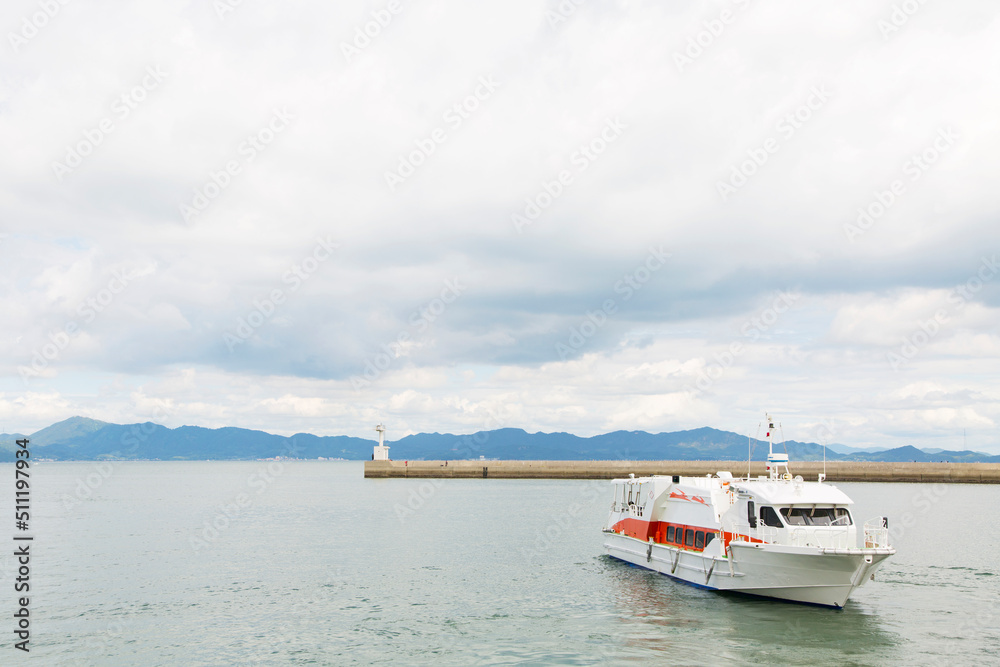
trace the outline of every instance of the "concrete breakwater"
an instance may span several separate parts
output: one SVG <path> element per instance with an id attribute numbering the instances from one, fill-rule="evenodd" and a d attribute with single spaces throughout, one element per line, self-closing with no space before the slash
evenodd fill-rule
<path id="1" fill-rule="evenodd" d="M 701 476 L 727 470 L 737 477 L 745 476 L 748 470 L 746 461 L 547 461 L 504 460 L 500 461 L 366 461 L 364 468 L 365 478 L 440 478 L 567 479 L 609 479 L 627 477 L 631 472 L 637 476 L 660 475 Z M 1000 463 L 894 462 L 837 462 L 826 462 L 827 480 L 833 482 L 911 482 L 950 483 L 1000 483 Z M 823 469 L 823 462 L 792 462 L 789 467 L 793 475 L 801 475 L 806 481 L 815 481 Z M 753 462 L 750 466 L 750 476 L 766 475 L 765 463 Z"/>

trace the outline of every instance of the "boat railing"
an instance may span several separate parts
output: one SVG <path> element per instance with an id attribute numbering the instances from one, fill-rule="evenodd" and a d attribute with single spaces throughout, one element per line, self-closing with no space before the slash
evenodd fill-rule
<path id="1" fill-rule="evenodd" d="M 890 547 L 889 541 L 888 518 L 883 516 L 867 520 L 864 525 L 864 548 L 875 548 Z"/>
<path id="2" fill-rule="evenodd" d="M 758 539 L 767 544 L 775 543 L 777 540 L 777 528 L 769 526 L 759 526 L 756 530 Z"/>
<path id="3" fill-rule="evenodd" d="M 747 522 L 733 521 L 723 521 L 722 530 L 733 535 L 735 539 L 744 539 L 741 536 L 748 538 L 750 542 L 758 541 L 766 543 L 772 543 L 776 541 L 777 535 L 777 529 L 771 527 L 759 525 L 755 527 L 751 527 Z"/>
<path id="4" fill-rule="evenodd" d="M 828 548 L 849 548 L 850 532 L 849 527 L 837 527 L 804 528 L 800 527 L 788 529 L 788 545 L 793 546 L 810 546 Z"/>
<path id="5" fill-rule="evenodd" d="M 745 536 L 752 542 L 759 541 L 768 544 L 782 544 L 790 546 L 832 548 L 848 548 L 853 546 L 851 538 L 851 526 L 837 526 L 782 528 L 762 525 L 752 527 L 746 522 L 735 521 L 723 523 L 722 529 L 736 536 Z"/>
<path id="6" fill-rule="evenodd" d="M 644 513 L 644 506 L 633 503 L 628 504 L 624 502 L 621 502 L 617 501 L 612 501 L 610 508 L 612 513 L 627 513 L 634 516 L 642 517 Z"/>

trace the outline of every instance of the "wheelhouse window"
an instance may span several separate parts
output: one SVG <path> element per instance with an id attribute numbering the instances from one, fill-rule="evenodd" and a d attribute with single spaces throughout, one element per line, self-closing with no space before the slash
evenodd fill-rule
<path id="1" fill-rule="evenodd" d="M 668 526 L 666 536 L 666 542 L 674 542 L 675 532 L 675 526 Z"/>
<path id="2" fill-rule="evenodd" d="M 684 542 L 685 546 L 693 546 L 694 542 L 694 531 L 691 529 L 687 529 L 685 532 L 685 537 Z"/>
<path id="3" fill-rule="evenodd" d="M 850 513 L 845 507 L 833 507 L 819 508 L 811 507 L 801 508 L 794 507 L 790 508 L 781 508 L 780 512 L 789 526 L 847 526 L 852 525 Z"/>
<path id="4" fill-rule="evenodd" d="M 773 508 L 769 506 L 762 506 L 760 509 L 760 516 L 761 522 L 766 526 L 782 528 L 783 526 L 782 522 Z"/>
<path id="5" fill-rule="evenodd" d="M 706 533 L 705 540 L 705 547 L 709 547 L 708 546 L 715 537 L 715 533 Z"/>
<path id="6" fill-rule="evenodd" d="M 703 549 L 705 545 L 705 533 L 702 531 L 696 531 L 695 536 L 694 547 L 697 549 Z"/>

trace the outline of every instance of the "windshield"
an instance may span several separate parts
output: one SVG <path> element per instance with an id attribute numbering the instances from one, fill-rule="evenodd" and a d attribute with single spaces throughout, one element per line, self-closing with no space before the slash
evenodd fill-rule
<path id="1" fill-rule="evenodd" d="M 786 523 L 791 526 L 844 526 L 853 524 L 847 508 L 835 507 L 825 508 L 781 508 L 780 512 Z"/>

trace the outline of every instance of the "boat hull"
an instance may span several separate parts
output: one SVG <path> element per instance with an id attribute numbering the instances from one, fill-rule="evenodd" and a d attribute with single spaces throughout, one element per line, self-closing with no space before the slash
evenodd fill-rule
<path id="1" fill-rule="evenodd" d="M 698 587 L 836 608 L 843 607 L 851 593 L 871 577 L 885 558 L 896 552 L 893 548 L 860 549 L 831 549 L 737 542 L 730 543 L 729 558 L 705 552 L 696 552 L 656 543 L 647 543 L 625 535 L 610 532 L 605 534 L 605 547 L 607 554 L 623 561 L 667 575 Z"/>

